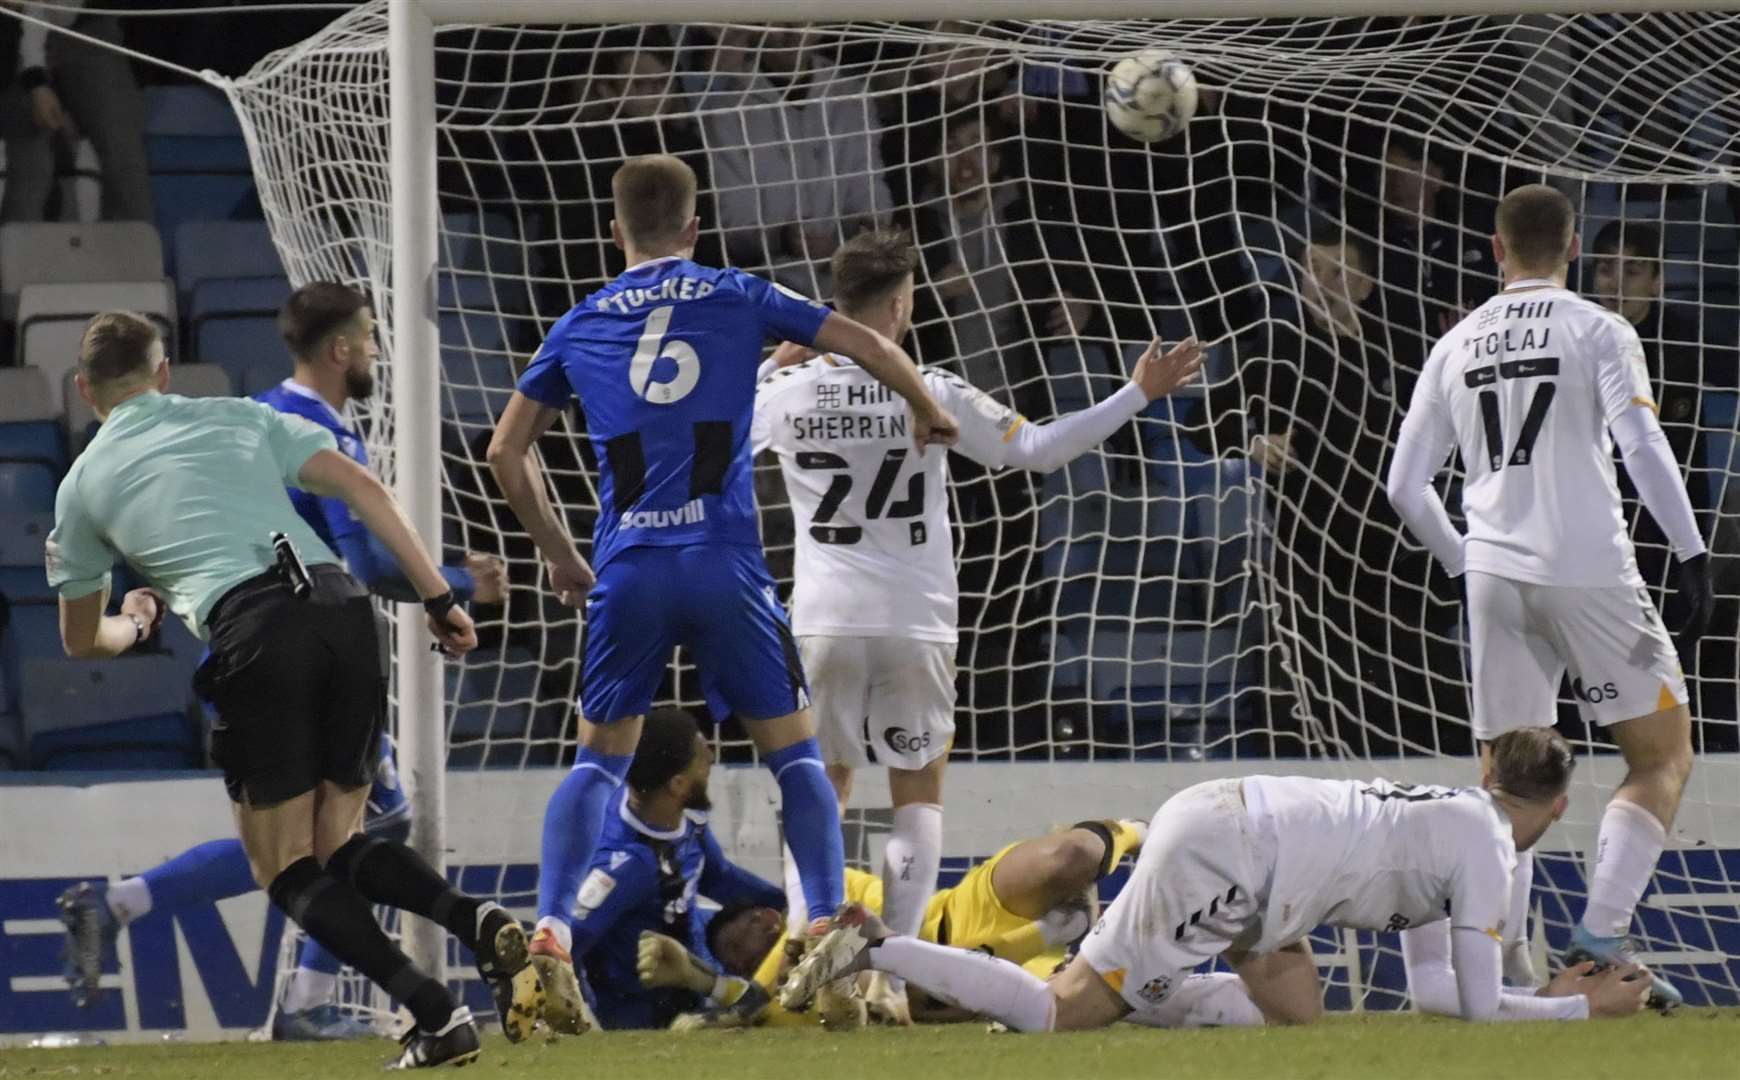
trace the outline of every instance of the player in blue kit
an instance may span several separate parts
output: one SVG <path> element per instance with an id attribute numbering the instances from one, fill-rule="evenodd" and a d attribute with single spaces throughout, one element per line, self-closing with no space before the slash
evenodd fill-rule
<path id="1" fill-rule="evenodd" d="M 578 1014 L 568 918 L 599 837 L 610 797 L 627 772 L 644 717 L 677 644 L 695 656 L 712 712 L 738 714 L 779 783 L 790 842 L 814 925 L 823 927 L 843 895 L 843 861 L 837 804 L 822 768 L 797 649 L 761 553 L 748 438 L 758 369 L 766 342 L 785 339 L 849 356 L 910 404 L 910 434 L 918 449 L 954 443 L 956 422 L 930 395 L 910 358 L 886 336 L 749 274 L 690 262 L 698 234 L 694 173 L 674 156 L 650 155 L 627 161 L 613 176 L 613 239 L 625 252 L 628 270 L 559 319 L 527 369 L 494 432 L 487 459 L 505 497 L 546 560 L 552 587 L 566 604 L 587 609 L 578 739 L 575 766 L 550 799 L 543 826 L 538 929 L 531 946 L 549 999 L 546 1017 L 559 1031 Z M 550 504 L 533 446 L 577 395 L 599 463 L 600 509 L 592 546 L 596 577 Z"/>
<path id="2" fill-rule="evenodd" d="M 728 862 L 707 826 L 707 786 L 713 755 L 689 712 L 665 707 L 648 714 L 625 781 L 609 808 L 598 847 L 581 888 L 573 921 L 573 954 L 585 973 L 600 1025 L 607 1030 L 665 1028 L 678 1014 L 704 1008 L 702 996 L 680 989 L 645 989 L 637 972 L 642 933 L 653 930 L 684 943 L 691 952 L 706 957 L 706 914 L 696 906 L 700 896 L 724 906 L 784 907 L 784 890 Z M 750 989 L 747 980 L 721 976 L 740 995 Z"/>
<path id="3" fill-rule="evenodd" d="M 296 363 L 292 377 L 255 398 L 282 412 L 297 414 L 333 432 L 340 451 L 367 468 L 367 450 L 360 433 L 346 423 L 342 411 L 348 402 L 372 397 L 376 353 L 373 316 L 367 298 L 355 289 L 336 283 L 312 283 L 293 292 L 279 312 L 279 330 Z M 61 898 L 62 917 L 67 926 L 67 977 L 77 1001 L 85 1005 L 94 999 L 104 955 L 113 949 L 118 929 L 153 911 L 167 913 L 257 890 L 241 841 L 231 838 L 203 843 L 158 866 L 117 883 L 87 882 L 68 890 Z M 370 1036 L 374 1032 L 333 1005 L 340 961 L 311 938 L 306 941 L 272 1022 L 274 1040 L 331 1040 Z M 344 558 L 352 573 L 378 595 L 398 602 L 419 599 L 384 545 L 367 530 L 341 499 L 319 497 L 291 488 L 291 502 L 317 535 Z M 390 739 L 383 734 L 380 758 L 367 802 L 365 832 L 401 840 L 408 834 L 411 808 L 399 783 Z M 442 574 L 461 601 L 498 605 L 504 598 L 505 572 L 499 558 L 472 553 L 461 566 L 442 567 Z"/>

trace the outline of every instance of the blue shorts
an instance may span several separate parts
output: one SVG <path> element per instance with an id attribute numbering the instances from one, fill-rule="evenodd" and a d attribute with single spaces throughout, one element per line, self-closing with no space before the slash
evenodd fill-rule
<path id="1" fill-rule="evenodd" d="M 619 552 L 602 570 L 587 599 L 580 709 L 587 721 L 603 724 L 648 712 L 677 646 L 685 646 L 699 670 L 704 695 L 715 719 L 733 714 L 750 721 L 786 716 L 808 705 L 808 692 L 795 642 L 775 585 L 758 548 L 735 545 L 693 545 L 678 547 L 638 547 Z"/>

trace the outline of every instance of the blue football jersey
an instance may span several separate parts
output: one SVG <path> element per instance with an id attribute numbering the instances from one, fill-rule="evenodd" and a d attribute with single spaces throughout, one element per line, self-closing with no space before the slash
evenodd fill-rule
<path id="1" fill-rule="evenodd" d="M 696 908 L 698 895 L 719 903 L 750 902 L 783 909 L 783 891 L 726 861 L 701 812 L 687 812 L 679 829 L 659 830 L 640 820 L 628 805 L 626 784 L 614 796 L 588 873 L 582 883 L 573 920 L 573 955 L 585 974 L 601 1025 L 613 1030 L 667 1026 L 676 1013 L 701 1007 L 693 994 L 665 989 L 650 991 L 640 985 L 637 968 L 638 944 L 642 931 L 652 930 L 680 940 L 695 954 L 710 959 L 705 943 L 705 914 Z"/>
<path id="2" fill-rule="evenodd" d="M 634 266 L 557 321 L 519 382 L 518 391 L 540 404 L 563 409 L 571 396 L 579 397 L 599 464 L 601 509 L 594 534 L 593 566 L 602 568 L 620 550 L 641 546 L 679 546 L 707 542 L 760 546 L 749 440 L 758 365 L 769 339 L 812 344 L 830 309 L 738 269 L 712 269 L 674 256 Z"/>
<path id="3" fill-rule="evenodd" d="M 346 426 L 341 415 L 313 390 L 287 379 L 277 386 L 256 395 L 255 399 L 279 411 L 303 417 L 332 432 L 340 451 L 365 468 L 369 465 L 365 443 L 358 433 Z M 290 487 L 288 493 L 295 509 L 333 551 L 339 551 L 339 541 L 364 531 L 364 527 L 341 498 L 321 497 Z"/>

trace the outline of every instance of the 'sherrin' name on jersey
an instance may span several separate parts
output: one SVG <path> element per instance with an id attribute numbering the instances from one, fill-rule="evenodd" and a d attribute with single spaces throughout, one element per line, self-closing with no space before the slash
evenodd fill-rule
<path id="1" fill-rule="evenodd" d="M 760 546 L 748 440 L 757 371 L 766 342 L 783 339 L 809 345 L 830 313 L 827 307 L 738 270 L 708 268 L 675 256 L 633 266 L 558 320 L 517 385 L 529 400 L 563 409 L 572 395 L 579 398 L 599 465 L 601 510 L 594 533 L 593 565 L 602 569 L 618 551 L 639 546 L 682 546 L 705 542 Z"/>
<path id="2" fill-rule="evenodd" d="M 1653 404 L 1642 345 L 1630 322 L 1567 290 L 1547 283 L 1516 283 L 1473 311 L 1440 340 L 1428 358 L 1410 411 L 1420 413 L 1430 443 L 1459 447 L 1467 473 L 1461 501 L 1467 521 L 1465 551 L 1467 568 L 1521 581 L 1557 586 L 1606 587 L 1641 584 L 1617 483 L 1609 425 L 1628 409 Z"/>
<path id="3" fill-rule="evenodd" d="M 897 636 L 946 643 L 957 641 L 958 590 L 948 510 L 948 453 L 934 447 L 919 455 L 912 444 L 908 405 L 849 359 L 828 355 L 776 371 L 764 378 L 758 391 L 752 440 L 756 451 L 771 449 L 780 457 L 797 530 L 792 607 L 793 632 L 798 635 Z M 951 373 L 925 368 L 922 375 L 934 398 L 957 418 L 961 435 L 955 450 L 991 468 L 1003 467 L 1010 439 L 1025 419 Z"/>

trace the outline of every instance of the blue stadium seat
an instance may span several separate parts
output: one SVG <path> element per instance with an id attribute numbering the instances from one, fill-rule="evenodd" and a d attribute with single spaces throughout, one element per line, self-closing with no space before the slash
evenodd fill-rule
<path id="1" fill-rule="evenodd" d="M 186 223 L 197 221 L 222 221 L 253 216 L 259 203 L 253 179 L 246 173 L 154 173 L 149 177 L 155 208 L 155 224 L 164 235 L 171 235 Z M 166 252 L 165 269 L 175 271 L 175 254 L 173 248 Z"/>
<path id="2" fill-rule="evenodd" d="M 442 402 L 443 416 L 463 422 L 492 424 L 506 404 L 515 385 L 515 374 L 500 319 L 492 315 L 443 313 L 439 320 L 445 393 Z"/>
<path id="3" fill-rule="evenodd" d="M 21 769 L 25 764 L 23 752 L 24 741 L 21 718 L 14 713 L 0 712 L 0 772 Z"/>
<path id="4" fill-rule="evenodd" d="M 254 316 L 209 319 L 199 326 L 196 339 L 196 353 L 200 363 L 215 364 L 223 368 L 229 376 L 233 386 L 245 385 L 247 371 L 284 355 L 284 345 L 278 335 L 275 317 Z"/>
<path id="5" fill-rule="evenodd" d="M 273 306 L 274 311 L 289 291 L 284 268 L 273 244 L 265 221 L 221 221 L 191 221 L 180 224 L 173 236 L 176 283 L 184 304 L 191 304 L 195 288 L 203 282 L 215 282 L 224 279 L 275 279 L 285 285 Z"/>
<path id="6" fill-rule="evenodd" d="M 152 172 L 247 172 L 251 168 L 240 124 L 226 96 L 214 88 L 201 85 L 150 86 L 143 90 L 147 155 Z"/>
<path id="7" fill-rule="evenodd" d="M 529 299 L 529 246 L 508 216 L 497 214 L 450 213 L 442 216 L 437 244 L 437 291 L 450 297 L 474 297 L 482 310 L 526 310 Z"/>
<path id="8" fill-rule="evenodd" d="M 58 604 L 54 600 L 44 603 L 26 603 L 14 600 L 8 632 L 14 642 L 18 659 L 55 658 L 65 656 L 60 637 Z"/>
<path id="9" fill-rule="evenodd" d="M 48 585 L 44 568 L 44 543 L 53 525 L 52 514 L 42 513 L 31 514 L 0 512 L 0 593 L 14 604 L 54 603 L 55 592 Z"/>
<path id="10" fill-rule="evenodd" d="M 21 512 L 52 512 L 57 485 L 56 473 L 51 466 L 38 462 L 0 461 L 0 507 Z"/>
<path id="11" fill-rule="evenodd" d="M 23 660 L 20 702 L 28 758 L 34 768 L 52 770 L 141 770 L 198 768 L 204 761 L 203 725 L 189 708 L 191 688 L 170 657 L 140 653 L 110 660 Z"/>
<path id="12" fill-rule="evenodd" d="M 52 420 L 0 423 L 0 460 L 9 461 L 36 462 L 47 465 L 57 472 L 63 472 L 68 461 L 60 424 Z"/>
<path id="13" fill-rule="evenodd" d="M 454 768 L 509 767 L 553 761 L 556 730 L 543 730 L 537 720 L 551 711 L 540 707 L 538 689 L 541 667 L 534 656 L 523 650 L 510 648 L 502 652 L 480 650 L 468 656 L 463 666 L 449 665 L 445 672 L 451 720 L 448 732 L 448 766 Z"/>
<path id="14" fill-rule="evenodd" d="M 280 363 L 256 365 L 247 369 L 242 380 L 241 391 L 242 396 L 253 397 L 276 386 L 292 374 L 293 367 L 292 363 L 287 356 Z"/>
<path id="15" fill-rule="evenodd" d="M 279 272 L 253 276 L 232 276 L 201 278 L 192 282 L 186 311 L 190 325 L 196 332 L 204 322 L 214 319 L 232 317 L 274 317 L 291 291 L 289 280 Z"/>

